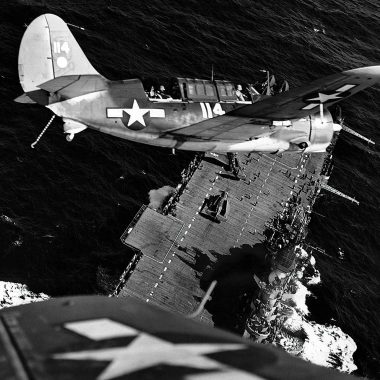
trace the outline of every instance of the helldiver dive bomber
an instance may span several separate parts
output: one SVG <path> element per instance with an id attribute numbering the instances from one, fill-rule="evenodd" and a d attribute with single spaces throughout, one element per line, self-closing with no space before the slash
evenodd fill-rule
<path id="1" fill-rule="evenodd" d="M 24 92 L 16 101 L 44 105 L 62 118 L 67 140 L 71 142 L 76 134 L 88 128 L 129 140 L 157 146 L 198 152 L 187 168 L 182 171 L 180 183 L 156 206 L 142 206 L 121 237 L 122 243 L 134 252 L 133 258 L 124 271 L 112 295 L 120 299 L 111 301 L 121 306 L 117 311 L 108 301 L 87 299 L 53 301 L 45 306 L 54 318 L 52 325 L 64 343 L 65 353 L 52 346 L 54 362 L 49 351 L 36 355 L 22 345 L 29 333 L 29 317 L 24 327 L 22 318 L 27 309 L 16 315 L 10 310 L 3 318 L 21 353 L 27 351 L 26 367 L 43 374 L 52 371 L 72 371 L 59 360 L 69 360 L 75 371 L 74 361 L 86 359 L 89 364 L 86 368 L 103 379 L 110 379 L 137 369 L 126 360 L 118 361 L 119 353 L 102 356 L 85 349 L 84 343 L 81 352 L 67 352 L 79 347 L 70 334 L 73 330 L 78 335 L 84 328 L 87 338 L 102 339 L 110 328 L 113 338 L 137 335 L 147 327 L 150 334 L 160 334 L 171 326 L 164 312 L 147 307 L 153 305 L 199 321 L 236 332 L 255 342 L 273 343 L 300 357 L 307 338 L 306 330 L 311 328 L 288 299 L 312 266 L 314 249 L 305 241 L 313 205 L 323 189 L 359 204 L 357 200 L 339 192 L 327 184 L 332 168 L 332 153 L 339 131 L 343 129 L 370 142 L 344 125 L 341 117 L 333 118 L 328 107 L 380 81 L 380 66 L 365 67 L 341 72 L 291 90 L 287 88 L 277 94 L 259 94 L 254 88 L 247 98 L 240 97 L 241 88 L 229 81 L 177 78 L 171 96 L 165 96 L 163 87 L 158 93 L 138 79 L 111 81 L 99 74 L 89 62 L 65 23 L 56 15 L 46 14 L 37 18 L 28 26 L 21 43 L 19 55 L 19 76 Z M 269 379 L 303 378 L 305 373 L 296 368 L 292 373 L 280 359 L 278 368 L 263 357 L 240 355 L 256 365 L 261 362 L 265 368 L 257 374 Z M 191 332 L 192 338 L 184 335 L 184 340 L 202 341 L 200 335 L 207 327 L 187 321 L 192 328 L 178 324 L 179 334 Z M 345 371 L 338 351 L 330 354 L 337 359 L 335 368 Z M 155 341 L 149 338 L 140 354 L 147 360 L 146 350 Z M 126 306 L 120 302 L 124 297 L 128 300 L 130 316 L 124 321 Z M 29 308 L 31 317 L 43 313 L 36 306 Z M 49 319 L 43 317 L 31 323 L 39 327 Z M 129 330 L 114 325 L 114 321 L 130 324 Z M 333 379 L 346 377 L 337 373 L 327 372 Z M 106 362 L 101 369 L 96 360 Z M 301 321 L 297 327 L 288 321 Z M 169 377 L 164 369 L 158 375 Z M 115 344 L 110 339 L 101 344 Z M 137 303 L 134 297 L 146 304 Z"/>
<path id="2" fill-rule="evenodd" d="M 258 152 L 279 153 L 287 151 L 324 152 L 332 139 L 334 132 L 342 128 L 334 122 L 328 107 L 378 82 L 380 78 L 380 66 L 371 66 L 349 70 L 314 81 L 304 86 L 280 93 L 275 96 L 253 95 L 250 101 L 237 100 L 235 87 L 230 81 L 178 78 L 175 97 L 160 99 L 152 98 L 139 79 L 110 81 L 97 72 L 87 59 L 64 21 L 53 14 L 44 14 L 35 19 L 27 28 L 20 46 L 18 64 L 20 82 L 25 94 L 15 100 L 22 102 L 37 103 L 50 109 L 63 120 L 68 141 L 72 140 L 75 134 L 90 128 L 124 139 L 174 149 L 209 152 Z"/>

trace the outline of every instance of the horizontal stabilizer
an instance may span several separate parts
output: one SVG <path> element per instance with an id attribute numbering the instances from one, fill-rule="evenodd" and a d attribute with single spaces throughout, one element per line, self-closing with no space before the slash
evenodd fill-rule
<path id="1" fill-rule="evenodd" d="M 74 97 L 81 96 L 90 93 L 107 89 L 107 80 L 103 77 L 99 75 L 69 75 L 67 76 L 62 76 L 51 80 L 39 85 L 38 87 L 50 93 L 58 93 L 59 97 L 59 101 L 70 99 Z"/>
<path id="2" fill-rule="evenodd" d="M 39 85 L 37 86 L 40 88 L 49 92 L 50 92 L 54 93 L 71 84 L 79 79 L 79 75 L 72 75 L 68 76 L 63 76 L 50 80 Z"/>
<path id="3" fill-rule="evenodd" d="M 15 99 L 14 100 L 15 102 L 27 104 L 38 104 L 33 100 L 28 96 L 28 95 L 24 93 Z"/>

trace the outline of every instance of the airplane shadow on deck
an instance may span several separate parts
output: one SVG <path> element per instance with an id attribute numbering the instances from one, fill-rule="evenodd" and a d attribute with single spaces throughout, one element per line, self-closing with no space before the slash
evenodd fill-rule
<path id="1" fill-rule="evenodd" d="M 186 264 L 196 272 L 196 278 L 200 279 L 210 266 L 211 263 L 213 262 L 209 256 L 201 250 L 195 247 L 190 248 L 192 249 L 195 254 L 194 258 L 194 262 L 192 262 L 186 259 L 179 256 L 178 257 L 180 260 Z M 187 249 L 180 248 L 178 249 L 185 252 L 189 251 Z M 198 298 L 196 299 L 200 301 L 200 297 L 196 297 Z M 206 289 L 206 291 L 208 286 L 207 284 Z M 201 288 L 204 289 L 203 285 Z"/>
<path id="2" fill-rule="evenodd" d="M 196 261 L 203 265 L 197 270 L 202 270 L 202 274 L 200 277 L 200 286 L 205 291 L 213 280 L 218 280 L 217 285 L 212 294 L 211 298 L 206 305 L 206 309 L 210 312 L 215 326 L 241 335 L 244 332 L 245 322 L 250 312 L 250 304 L 253 298 L 257 296 L 259 288 L 257 286 L 253 276 L 255 274 L 262 278 L 269 274 L 270 270 L 270 264 L 266 257 L 267 251 L 263 243 L 252 245 L 245 244 L 235 248 L 230 248 L 229 255 L 223 255 L 215 251 L 209 251 L 216 260 L 212 262 L 207 254 L 198 252 Z"/>

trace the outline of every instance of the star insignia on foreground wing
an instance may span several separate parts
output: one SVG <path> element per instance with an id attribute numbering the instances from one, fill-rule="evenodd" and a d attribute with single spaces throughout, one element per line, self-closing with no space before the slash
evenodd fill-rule
<path id="1" fill-rule="evenodd" d="M 110 331 L 110 336 L 115 337 L 115 331 L 120 331 L 121 336 L 127 336 L 136 331 L 136 338 L 130 343 L 121 347 L 101 348 L 93 350 L 63 353 L 54 355 L 54 359 L 73 360 L 86 360 L 107 361 L 111 362 L 96 379 L 101 380 L 109 380 L 141 370 L 163 364 L 166 365 L 181 366 L 210 371 L 213 373 L 189 375 L 188 379 L 209 379 L 218 378 L 223 375 L 237 380 L 254 379 L 260 379 L 259 376 L 230 367 L 218 361 L 203 355 L 227 351 L 241 350 L 246 348 L 245 344 L 227 343 L 173 343 L 148 334 L 131 329 L 123 332 L 118 322 L 108 320 L 108 327 Z M 94 320 L 68 324 L 64 327 L 86 337 L 90 337 L 86 322 L 93 328 L 98 324 L 104 326 L 104 320 Z M 102 338 L 107 339 L 107 333 L 102 333 Z M 114 328 L 111 324 L 115 324 Z"/>
<path id="2" fill-rule="evenodd" d="M 128 123 L 128 127 L 131 125 L 135 122 L 139 122 L 141 125 L 146 126 L 143 116 L 148 112 L 149 112 L 149 109 L 141 109 L 138 104 L 136 98 L 133 103 L 133 104 L 132 108 L 126 109 L 128 108 L 124 108 L 123 111 L 127 113 L 130 117 Z"/>

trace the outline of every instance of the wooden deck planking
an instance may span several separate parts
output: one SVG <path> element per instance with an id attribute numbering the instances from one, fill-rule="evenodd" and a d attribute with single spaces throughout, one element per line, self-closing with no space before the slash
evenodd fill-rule
<path id="1" fill-rule="evenodd" d="M 159 214 L 149 209 L 145 210 L 131 233 L 126 238 L 125 243 L 141 250 L 143 255 L 119 296 L 128 294 L 182 314 L 188 314 L 196 309 L 205 292 L 200 286 L 200 279 L 207 266 L 205 262 L 211 264 L 216 260 L 216 255 L 229 255 L 232 247 L 246 244 L 253 245 L 265 240 L 263 233 L 267 227 L 266 223 L 273 219 L 284 210 L 285 204 L 293 194 L 309 186 L 310 174 L 321 171 L 324 155 L 315 156 L 304 163 L 302 157 L 296 155 L 272 156 L 261 154 L 239 155 L 246 178 L 239 181 L 230 176 L 217 164 L 203 160 L 200 166 L 194 173 L 177 203 L 176 218 Z M 230 210 L 227 220 L 217 223 L 199 214 L 199 210 L 207 194 L 218 194 L 221 190 L 228 191 Z M 205 310 L 200 318 L 210 324 L 213 317 Z M 301 203 L 308 204 L 306 192 Z M 305 172 L 309 174 L 308 178 L 299 177 Z"/>

